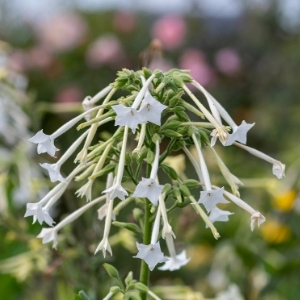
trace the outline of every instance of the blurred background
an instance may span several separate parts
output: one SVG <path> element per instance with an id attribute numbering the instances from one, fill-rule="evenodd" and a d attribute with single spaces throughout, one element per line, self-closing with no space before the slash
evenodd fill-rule
<path id="1" fill-rule="evenodd" d="M 0 0 L 0 227 L 0 294 L 6 299 L 74 299 L 73 293 L 83 288 L 92 299 L 103 299 L 112 284 L 101 265 L 108 261 L 118 268 L 123 278 L 131 269 L 137 278 L 140 261 L 131 258 L 136 252 L 135 237 L 125 230 L 113 229 L 111 241 L 114 256 L 104 260 L 100 252 L 95 257 L 92 252 L 102 237 L 104 223 L 97 220 L 96 211 L 90 211 L 63 230 L 64 236 L 56 251 L 52 250 L 50 244 L 44 245 L 34 237 L 41 231 L 41 226 L 23 218 L 26 203 L 38 201 L 51 187 L 48 178 L 37 163 L 55 161 L 46 156 L 38 156 L 26 140 L 43 127 L 45 133 L 50 133 L 81 111 L 81 102 L 87 94 L 92 96 L 115 79 L 117 71 L 123 68 L 138 70 L 140 66 L 140 53 L 146 50 L 153 39 L 160 39 L 164 55 L 156 59 L 150 67 L 165 70 L 172 68 L 189 69 L 193 77 L 207 89 L 228 111 L 239 125 L 242 120 L 257 124 L 248 134 L 248 144 L 287 164 L 286 177 L 279 181 L 272 174 L 270 165 L 233 147 L 223 148 L 217 145 L 217 149 L 231 171 L 246 184 L 240 191 L 243 199 L 266 216 L 267 222 L 251 233 L 247 214 L 233 207 L 228 208 L 235 213 L 227 223 L 215 223 L 222 237 L 216 242 L 189 206 L 175 213 L 173 219 L 178 249 L 186 249 L 191 259 L 190 263 L 177 272 L 152 271 L 151 285 L 163 299 L 172 299 L 172 291 L 184 299 L 204 299 L 222 295 L 228 299 L 298 300 L 300 293 L 299 169 L 300 79 L 300 2 L 296 0 L 157 0 L 147 1 L 95 0 L 45 1 Z M 53 213 L 57 221 L 84 203 L 85 199 L 75 198 L 74 191 L 79 187 L 74 184 L 64 195 Z M 57 141 L 57 146 L 62 154 L 77 136 L 76 129 Z M 213 183 L 220 180 L 219 172 L 213 161 L 208 161 Z M 120 221 L 133 220 L 129 210 L 120 216 Z M 67 175 L 72 166 L 72 161 L 62 169 Z M 194 176 L 189 167 L 182 163 L 187 175 Z M 109 125 L 103 130 L 112 131 L 114 125 Z M 164 289 L 155 287 L 163 285 Z"/>

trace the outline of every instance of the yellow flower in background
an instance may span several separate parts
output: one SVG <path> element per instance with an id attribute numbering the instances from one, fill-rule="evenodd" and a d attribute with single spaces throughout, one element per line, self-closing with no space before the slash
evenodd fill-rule
<path id="1" fill-rule="evenodd" d="M 278 244 L 286 241 L 289 240 L 291 236 L 291 232 L 288 226 L 282 224 L 275 220 L 272 220 L 268 222 L 261 228 L 261 233 L 264 239 L 268 242 Z"/>
<path id="2" fill-rule="evenodd" d="M 295 190 L 290 190 L 290 191 L 283 193 L 276 197 L 273 203 L 273 206 L 277 209 L 285 212 L 289 211 L 293 208 L 296 198 L 297 194 Z"/>

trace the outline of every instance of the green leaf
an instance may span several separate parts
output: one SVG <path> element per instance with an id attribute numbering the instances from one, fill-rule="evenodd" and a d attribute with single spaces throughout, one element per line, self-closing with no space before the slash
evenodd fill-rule
<path id="1" fill-rule="evenodd" d="M 168 137 L 173 138 L 179 138 L 183 136 L 175 131 L 168 129 L 165 130 L 162 130 L 161 133 L 162 134 Z"/>
<path id="2" fill-rule="evenodd" d="M 94 179 L 101 176 L 105 175 L 115 170 L 115 169 L 117 165 L 117 164 L 110 163 L 110 164 L 101 169 L 100 171 L 90 176 L 89 179 Z"/>

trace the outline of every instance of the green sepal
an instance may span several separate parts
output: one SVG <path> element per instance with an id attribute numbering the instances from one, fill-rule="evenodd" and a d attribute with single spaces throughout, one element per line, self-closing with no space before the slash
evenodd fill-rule
<path id="1" fill-rule="evenodd" d="M 111 265 L 107 263 L 103 264 L 103 266 L 107 272 L 110 277 L 116 280 L 117 280 L 118 283 L 120 288 L 121 288 L 121 290 L 125 292 L 125 288 L 119 276 L 119 274 L 116 268 Z"/>
<path id="2" fill-rule="evenodd" d="M 79 294 L 75 294 L 74 300 L 91 300 L 87 294 L 86 295 L 85 291 L 82 290 L 77 293 Z"/>
<path id="3" fill-rule="evenodd" d="M 183 185 L 187 187 L 188 188 L 194 188 L 199 187 L 199 181 L 192 179 L 188 179 L 184 181 L 183 181 L 181 186 Z"/>
<path id="4" fill-rule="evenodd" d="M 173 168 L 168 166 L 164 164 L 161 164 L 161 166 L 163 170 L 166 174 L 168 174 L 171 179 L 176 180 L 178 179 L 178 176 L 176 172 Z"/>
<path id="5" fill-rule="evenodd" d="M 147 80 L 150 76 L 151 78 L 152 73 L 151 70 L 145 67 L 143 67 L 142 70 L 144 74 L 144 76 Z"/>
<path id="6" fill-rule="evenodd" d="M 122 222 L 114 221 L 111 223 L 115 226 L 122 228 L 124 228 L 133 232 L 136 234 L 138 234 L 142 235 L 143 233 L 142 231 L 136 224 L 132 223 L 128 223 Z"/>
<path id="7" fill-rule="evenodd" d="M 180 192 L 185 196 L 187 197 L 191 196 L 189 189 L 188 190 L 187 186 L 183 185 L 180 185 L 179 188 Z"/>
<path id="8" fill-rule="evenodd" d="M 187 114 L 183 111 L 175 111 L 176 116 L 182 121 L 185 122 L 189 122 L 190 120 Z"/>
<path id="9" fill-rule="evenodd" d="M 117 166 L 117 164 L 109 163 L 111 164 L 109 164 L 103 168 L 98 172 L 88 177 L 88 179 L 94 179 L 98 177 L 102 176 L 114 171 Z"/>
<path id="10" fill-rule="evenodd" d="M 168 137 L 173 138 L 178 138 L 182 137 L 182 135 L 172 130 L 168 129 L 164 130 L 163 129 L 160 133 Z"/>

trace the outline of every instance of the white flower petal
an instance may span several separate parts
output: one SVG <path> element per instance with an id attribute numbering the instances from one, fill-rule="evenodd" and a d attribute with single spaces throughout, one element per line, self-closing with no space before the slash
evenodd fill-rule
<path id="1" fill-rule="evenodd" d="M 43 228 L 39 235 L 36 237 L 41 238 L 42 238 L 42 243 L 44 244 L 52 241 L 53 243 L 53 248 L 57 249 L 58 240 L 57 233 L 55 228 Z"/>
<path id="2" fill-rule="evenodd" d="M 56 163 L 54 164 L 50 164 L 44 163 L 39 165 L 45 169 L 49 172 L 49 175 L 51 182 L 55 182 L 58 181 L 62 182 L 66 182 L 66 179 L 62 177 L 62 175 L 60 173 L 60 165 Z"/>
<path id="3" fill-rule="evenodd" d="M 150 244 L 148 245 L 136 243 L 139 252 L 137 254 L 134 258 L 139 258 L 145 261 L 148 265 L 150 270 L 152 271 L 158 263 L 166 262 L 168 259 L 166 258 L 161 250 L 159 242 L 154 243 L 156 244 Z"/>
<path id="4" fill-rule="evenodd" d="M 225 146 L 229 146 L 233 144 L 236 140 L 237 141 L 243 144 L 246 144 L 247 138 L 247 134 L 250 129 L 255 125 L 255 123 L 251 124 L 248 123 L 243 120 L 240 126 L 238 126 L 235 128 L 233 128 L 233 132 L 232 134 L 228 134 L 227 140 L 225 144 Z"/>
<path id="5" fill-rule="evenodd" d="M 119 184 L 117 184 L 119 183 L 115 184 L 109 188 L 103 191 L 102 193 L 106 193 L 109 194 L 109 200 L 114 200 L 112 199 L 118 198 L 122 200 L 123 201 L 125 200 L 125 196 L 129 195 L 128 194 L 126 190 Z"/>
<path id="6" fill-rule="evenodd" d="M 167 270 L 172 271 L 180 269 L 180 268 L 188 263 L 190 259 L 186 257 L 186 252 L 184 249 L 180 254 L 175 256 L 176 257 L 167 257 L 169 260 L 165 262 L 165 264 L 157 269 L 161 270 Z"/>
<path id="7" fill-rule="evenodd" d="M 159 185 L 154 179 L 150 178 L 142 178 L 142 180 L 137 186 L 135 191 L 132 196 L 133 197 L 147 198 L 155 205 L 157 205 L 159 197 L 162 191 L 163 187 L 163 185 Z"/>
<path id="8" fill-rule="evenodd" d="M 258 227 L 264 222 L 265 222 L 266 218 L 259 212 L 258 211 L 253 214 L 252 213 L 251 220 L 251 224 L 250 226 L 252 231 L 254 230 L 255 224 L 256 222 Z"/>
<path id="9" fill-rule="evenodd" d="M 212 223 L 217 222 L 227 222 L 229 219 L 229 215 L 232 215 L 233 213 L 219 209 L 220 208 L 215 207 L 210 213 L 209 218 L 210 219 Z M 208 227 L 206 224 L 206 228 Z"/>
<path id="10" fill-rule="evenodd" d="M 24 217 L 33 216 L 34 222 L 35 224 L 36 220 L 41 224 L 44 222 L 46 222 L 49 226 L 53 226 L 54 222 L 55 223 L 49 214 L 48 210 L 44 209 L 43 208 L 41 204 L 37 203 L 27 203 L 27 209 L 25 214 Z"/>
<path id="11" fill-rule="evenodd" d="M 208 212 L 212 211 L 216 206 L 219 203 L 229 203 L 223 196 L 224 191 L 224 187 L 220 188 L 215 190 L 201 191 L 200 196 L 198 203 L 202 203 L 205 207 L 207 211 Z"/>
<path id="12" fill-rule="evenodd" d="M 162 104 L 149 94 L 147 94 L 147 96 L 143 99 L 140 110 L 139 111 L 142 117 L 144 123 L 145 122 L 149 122 L 153 123 L 157 125 L 161 125 L 161 115 L 162 111 L 166 109 L 168 107 Z"/>

